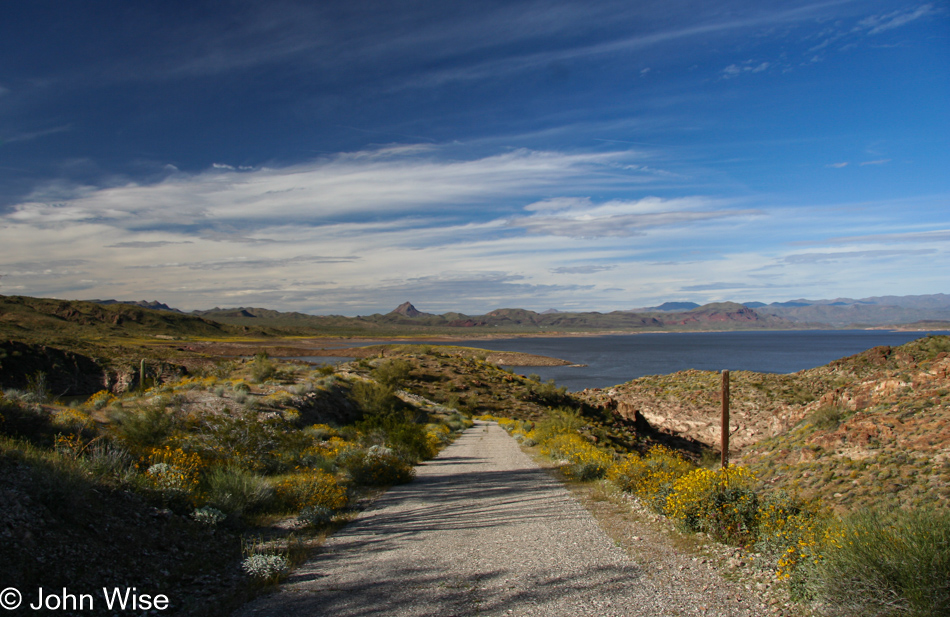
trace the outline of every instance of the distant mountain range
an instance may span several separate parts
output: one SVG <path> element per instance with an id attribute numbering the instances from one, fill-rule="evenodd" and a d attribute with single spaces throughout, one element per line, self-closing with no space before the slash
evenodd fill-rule
<path id="1" fill-rule="evenodd" d="M 726 302 L 703 305 L 686 301 L 672 301 L 656 306 L 607 313 L 564 311 L 552 308 L 540 313 L 524 309 L 511 308 L 497 309 L 483 315 L 469 315 L 452 311 L 439 315 L 421 311 L 408 301 L 388 313 L 356 317 L 321 316 L 251 307 L 221 308 L 193 311 L 188 314 L 234 325 L 267 327 L 371 330 L 398 327 L 414 329 L 477 329 L 582 331 L 604 329 L 624 330 L 717 328 L 724 329 L 819 327 L 861 327 L 904 326 L 924 321 L 927 328 L 939 327 L 943 321 L 950 330 L 950 294 L 911 296 L 882 296 L 859 299 L 841 298 L 826 300 L 801 299 L 767 304 L 756 301 L 737 303 Z M 137 301 L 95 300 L 102 305 L 127 304 L 150 309 L 187 314 L 158 301 Z"/>
<path id="2" fill-rule="evenodd" d="M 884 296 L 859 299 L 839 298 L 828 300 L 812 300 L 800 299 L 786 302 L 766 304 L 759 302 L 748 302 L 742 303 L 761 314 L 784 318 L 795 323 L 805 323 L 826 324 L 837 327 L 851 325 L 862 326 L 904 325 L 925 321 L 950 321 L 950 295 L 944 294 L 911 296 Z"/>

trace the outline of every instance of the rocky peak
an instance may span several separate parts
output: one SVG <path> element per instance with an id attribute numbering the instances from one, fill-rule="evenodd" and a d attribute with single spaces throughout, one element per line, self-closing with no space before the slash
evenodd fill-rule
<path id="1" fill-rule="evenodd" d="M 424 314 L 416 309 L 410 302 L 404 302 L 395 309 L 390 313 L 400 314 L 404 316 L 412 318 Z"/>

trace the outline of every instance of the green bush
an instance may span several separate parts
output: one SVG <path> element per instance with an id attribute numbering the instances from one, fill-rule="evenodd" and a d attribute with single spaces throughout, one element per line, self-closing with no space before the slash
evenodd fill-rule
<path id="1" fill-rule="evenodd" d="M 825 405 L 820 407 L 812 413 L 808 420 L 815 428 L 823 430 L 835 429 L 839 426 L 844 416 L 844 412 L 840 407 L 832 405 Z"/>
<path id="2" fill-rule="evenodd" d="M 265 417 L 250 411 L 242 411 L 232 415 L 209 413 L 191 416 L 191 432 L 179 438 L 181 443 L 207 460 L 260 472 L 275 473 L 292 467 L 294 452 L 301 451 L 311 441 L 303 431 L 290 430 L 287 422 L 277 417 Z"/>
<path id="3" fill-rule="evenodd" d="M 258 475 L 236 467 L 217 467 L 204 477 L 204 482 L 206 486 L 208 504 L 226 513 L 241 514 L 264 508 L 273 501 L 275 492 L 266 479 Z"/>
<path id="4" fill-rule="evenodd" d="M 277 371 L 276 367 L 270 360 L 268 354 L 261 352 L 256 355 L 250 364 L 250 375 L 252 383 L 262 383 L 275 375 Z"/>
<path id="5" fill-rule="evenodd" d="M 400 359 L 391 359 L 381 362 L 372 372 L 372 376 L 379 384 L 392 389 L 399 389 L 402 385 L 410 376 L 411 366 L 406 360 Z"/>
<path id="6" fill-rule="evenodd" d="M 891 616 L 936 617 L 950 614 L 950 511 L 941 510 L 896 510 L 885 513 L 870 511 L 856 513 L 843 521 L 840 528 L 828 534 L 813 582 L 818 599 L 827 604 L 834 615 L 847 616 Z"/>
<path id="7" fill-rule="evenodd" d="M 137 471 L 134 457 L 125 449 L 115 444 L 104 441 L 97 441 L 87 448 L 83 457 L 79 459 L 81 466 L 95 476 L 114 480 L 120 483 L 124 484 L 133 482 Z"/>
<path id="8" fill-rule="evenodd" d="M 578 411 L 568 408 L 564 407 L 550 410 L 545 418 L 537 422 L 535 427 L 533 436 L 535 440 L 541 443 L 554 438 L 562 434 L 576 432 L 585 426 L 586 422 Z"/>
<path id="9" fill-rule="evenodd" d="M 132 449 L 154 447 L 162 444 L 179 424 L 177 411 L 173 402 L 165 397 L 157 397 L 150 402 L 118 410 L 111 414 L 112 425 L 118 437 Z"/>
<path id="10" fill-rule="evenodd" d="M 366 486 L 387 486 L 408 483 L 415 477 L 415 470 L 413 466 L 390 449 L 380 446 L 372 446 L 367 451 L 359 450 L 349 451 L 341 457 L 340 462 L 344 469 L 348 472 L 354 483 Z"/>
<path id="11" fill-rule="evenodd" d="M 350 391 L 350 399 L 359 406 L 365 416 L 389 416 L 402 406 L 402 402 L 396 397 L 392 388 L 372 382 L 359 380 L 353 384 Z"/>

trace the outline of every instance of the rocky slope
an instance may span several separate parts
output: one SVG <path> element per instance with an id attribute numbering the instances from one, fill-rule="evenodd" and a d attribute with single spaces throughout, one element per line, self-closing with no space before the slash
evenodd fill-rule
<path id="1" fill-rule="evenodd" d="M 868 505 L 910 506 L 950 500 L 950 336 L 929 336 L 896 348 L 880 347 L 817 368 L 788 375 L 736 372 L 731 374 L 731 449 L 733 459 L 751 467 L 765 482 L 824 500 L 832 507 L 845 509 Z M 720 374 L 687 370 L 673 375 L 644 377 L 610 389 L 586 391 L 580 395 L 587 403 L 612 410 L 672 435 L 682 436 L 718 448 L 720 436 Z"/>

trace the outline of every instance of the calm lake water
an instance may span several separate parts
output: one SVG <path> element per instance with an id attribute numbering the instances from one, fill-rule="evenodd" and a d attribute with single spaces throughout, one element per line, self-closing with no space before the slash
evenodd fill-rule
<path id="1" fill-rule="evenodd" d="M 585 337 L 520 338 L 465 342 L 458 344 L 492 350 L 515 351 L 557 357 L 586 367 L 512 367 L 521 374 L 539 374 L 545 380 L 554 379 L 559 386 L 565 386 L 571 391 L 612 386 L 646 375 L 667 374 L 686 369 L 716 370 L 747 370 L 776 373 L 789 373 L 814 367 L 881 345 L 897 346 L 921 337 L 927 333 L 871 330 L 837 330 L 831 331 L 723 332 L 699 333 L 666 333 Z"/>

